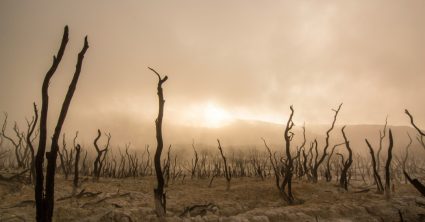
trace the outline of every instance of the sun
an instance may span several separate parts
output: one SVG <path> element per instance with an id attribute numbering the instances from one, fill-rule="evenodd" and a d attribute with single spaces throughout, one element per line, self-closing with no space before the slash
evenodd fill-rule
<path id="1" fill-rule="evenodd" d="M 232 119 L 231 115 L 227 111 L 213 103 L 209 102 L 204 106 L 203 111 L 203 121 L 202 121 L 204 126 L 212 128 L 218 128 L 228 124 L 232 121 Z"/>

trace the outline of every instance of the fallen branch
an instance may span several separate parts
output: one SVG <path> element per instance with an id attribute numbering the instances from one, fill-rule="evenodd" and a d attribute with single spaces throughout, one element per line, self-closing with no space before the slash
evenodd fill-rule
<path id="1" fill-rule="evenodd" d="M 67 196 L 57 199 L 57 201 L 60 201 L 72 198 L 76 198 L 78 199 L 84 197 L 95 197 L 102 193 L 103 192 L 86 192 L 84 188 L 83 190 L 79 191 L 81 192 L 76 195 L 73 195 Z"/>
<path id="2" fill-rule="evenodd" d="M 183 212 L 178 216 L 180 217 L 190 217 L 203 216 L 207 214 L 209 212 L 215 213 L 219 208 L 218 206 L 212 203 L 209 203 L 205 205 L 194 205 L 187 207 L 185 207 Z"/>
<path id="3" fill-rule="evenodd" d="M 404 174 L 407 179 L 424 197 L 425 195 L 425 186 L 420 182 L 418 181 L 420 180 L 414 179 L 413 179 L 408 175 L 406 171 L 403 171 Z"/>
<path id="4" fill-rule="evenodd" d="M 83 208 L 90 205 L 95 205 L 105 201 L 109 199 L 117 198 L 121 197 L 130 196 L 130 192 L 121 194 L 118 193 L 119 191 L 116 193 L 118 194 L 114 194 L 110 196 L 103 197 L 103 198 L 93 202 L 88 202 L 82 205 L 81 208 Z M 122 207 L 118 205 L 120 209 Z"/>
<path id="5" fill-rule="evenodd" d="M 10 177 L 5 177 L 1 175 L 0 176 L 0 180 L 7 181 L 11 181 L 15 179 L 16 178 L 18 178 L 23 175 L 30 170 L 28 169 L 26 170 L 25 170 L 21 172 Z"/>
<path id="6" fill-rule="evenodd" d="M 8 209 L 20 207 L 35 206 L 35 201 L 33 200 L 26 200 L 22 201 L 14 205 L 9 207 L 4 207 L 0 209 Z"/>
<path id="7" fill-rule="evenodd" d="M 353 192 L 354 193 L 366 193 L 370 191 L 370 189 L 364 189 L 362 190 L 361 190 Z"/>

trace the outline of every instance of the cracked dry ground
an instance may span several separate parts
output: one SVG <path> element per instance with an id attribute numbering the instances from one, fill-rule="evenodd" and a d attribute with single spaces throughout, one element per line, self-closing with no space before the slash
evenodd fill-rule
<path id="1" fill-rule="evenodd" d="M 405 221 L 425 221 L 425 202 L 417 191 L 409 184 L 395 184 L 395 192 L 388 201 L 384 195 L 375 194 L 375 186 L 362 187 L 360 183 L 351 187 L 348 192 L 341 190 L 333 183 L 320 182 L 316 184 L 305 182 L 295 181 L 293 189 L 296 197 L 305 202 L 299 205 L 289 206 L 280 198 L 276 189 L 274 179 L 270 178 L 263 181 L 257 178 L 236 178 L 231 181 L 231 190 L 227 192 L 225 178 L 215 178 L 211 188 L 208 188 L 209 179 L 199 179 L 171 182 L 167 188 L 167 221 L 400 221 L 400 211 Z M 85 181 L 76 193 L 84 189 L 87 195 L 59 200 L 70 196 L 72 192 L 71 180 L 66 181 L 58 174 L 55 197 L 54 221 L 157 221 L 153 207 L 153 188 L 155 184 L 155 177 L 149 177 L 134 179 L 107 179 L 101 178 L 99 182 Z M 34 221 L 35 211 L 32 186 L 13 182 L 4 182 L 0 183 L 0 221 Z M 204 216 L 184 217 L 179 217 L 186 206 L 211 203 L 216 205 L 215 211 L 208 211 Z M 355 193 L 367 188 L 371 189 L 367 192 Z"/>

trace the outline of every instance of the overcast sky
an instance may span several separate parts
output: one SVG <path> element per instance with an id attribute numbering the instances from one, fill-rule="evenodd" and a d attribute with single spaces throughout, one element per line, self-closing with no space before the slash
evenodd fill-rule
<path id="1" fill-rule="evenodd" d="M 74 70 L 78 52 L 82 48 L 84 35 L 88 35 L 90 47 L 86 55 L 80 79 L 65 126 L 95 130 L 101 122 L 129 129 L 145 121 L 152 123 L 157 111 L 156 77 L 145 67 L 149 66 L 170 77 L 165 86 L 166 109 L 165 120 L 170 124 L 185 124 L 194 125 L 207 122 L 205 115 L 212 112 L 222 119 L 240 118 L 278 122 L 286 121 L 289 105 L 294 104 L 296 122 L 329 123 L 332 117 L 331 109 L 344 102 L 339 124 L 370 124 L 383 123 L 388 113 L 390 124 L 408 125 L 408 119 L 404 113 L 406 107 L 414 114 L 419 125 L 425 126 L 425 0 L 401 1 L 397 0 L 323 1 L 153 1 L 31 1 L 2 0 L 0 5 L 0 111 L 7 111 L 11 119 L 22 120 L 31 114 L 33 100 L 40 104 L 41 83 L 59 46 L 65 24 L 70 26 L 70 40 L 60 67 L 51 82 L 50 95 L 52 106 L 49 121 L 53 124 Z"/>

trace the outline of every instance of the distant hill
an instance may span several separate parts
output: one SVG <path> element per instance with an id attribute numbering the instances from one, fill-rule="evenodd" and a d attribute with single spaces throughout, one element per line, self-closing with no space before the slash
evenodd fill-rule
<path id="1" fill-rule="evenodd" d="M 259 121 L 236 120 L 225 126 L 218 128 L 197 127 L 177 125 L 173 125 L 168 121 L 164 122 L 163 132 L 165 145 L 173 144 L 173 147 L 190 147 L 193 139 L 197 145 L 216 146 L 216 139 L 219 138 L 225 147 L 256 147 L 260 149 L 265 149 L 260 137 L 265 138 L 270 146 L 277 149 L 283 148 L 284 141 L 283 134 L 285 125 Z M 87 120 L 88 124 L 84 126 L 73 126 L 70 124 L 67 129 L 67 138 L 72 139 L 76 128 L 80 131 L 80 139 L 81 143 L 88 147 L 92 147 L 93 139 L 95 138 L 97 127 L 104 131 L 111 132 L 113 145 L 122 147 L 126 143 L 131 142 L 132 147 L 143 148 L 146 144 L 150 144 L 151 148 L 155 146 L 155 129 L 154 122 L 142 122 L 131 119 L 121 118 L 116 118 L 105 121 Z M 346 133 L 353 149 L 359 152 L 369 152 L 364 140 L 366 137 L 377 150 L 379 142 L 379 131 L 383 129 L 383 125 L 375 125 L 359 124 L 359 125 L 346 125 Z M 398 152 L 406 147 L 409 141 L 407 132 L 412 136 L 414 149 L 424 151 L 416 140 L 416 132 L 411 126 L 387 126 L 393 130 L 395 146 L 395 152 Z M 320 125 L 306 123 L 306 136 L 309 143 L 316 138 L 319 143 L 319 148 L 323 148 L 325 135 L 331 123 Z M 331 145 L 343 142 L 341 131 L 342 125 L 337 125 L 331 134 Z M 292 143 L 294 148 L 302 143 L 302 125 L 295 125 L 293 132 L 296 134 Z M 387 147 L 388 138 L 384 139 L 384 151 Z"/>
<path id="2" fill-rule="evenodd" d="M 285 127 L 284 125 L 258 121 L 251 121 L 239 120 L 221 128 L 187 127 L 177 126 L 169 127 L 169 131 L 165 133 L 168 139 L 176 144 L 190 144 L 193 138 L 198 143 L 215 146 L 217 137 L 221 140 L 224 145 L 241 147 L 246 146 L 254 146 L 263 148 L 263 144 L 260 138 L 265 138 L 269 144 L 274 146 L 283 147 L 284 141 L 283 135 Z M 368 152 L 365 140 L 366 137 L 377 150 L 379 142 L 379 131 L 383 129 L 383 125 L 362 125 L 347 125 L 345 130 L 348 138 L 353 149 L 360 152 Z M 405 148 L 409 141 L 407 134 L 408 132 L 413 139 L 412 147 L 419 148 L 419 144 L 416 139 L 416 132 L 412 127 L 406 126 L 386 126 L 391 129 L 393 134 L 395 153 Z M 319 144 L 319 148 L 324 146 L 326 132 L 331 125 L 310 125 L 306 124 L 306 136 L 308 142 L 318 139 Z M 342 125 L 337 125 L 332 132 L 330 141 L 331 145 L 343 142 L 343 139 L 341 131 Z M 295 135 L 293 142 L 294 147 L 302 143 L 302 130 L 301 126 L 295 126 L 293 131 Z M 387 135 L 383 144 L 386 152 L 388 141 L 388 130 Z"/>

